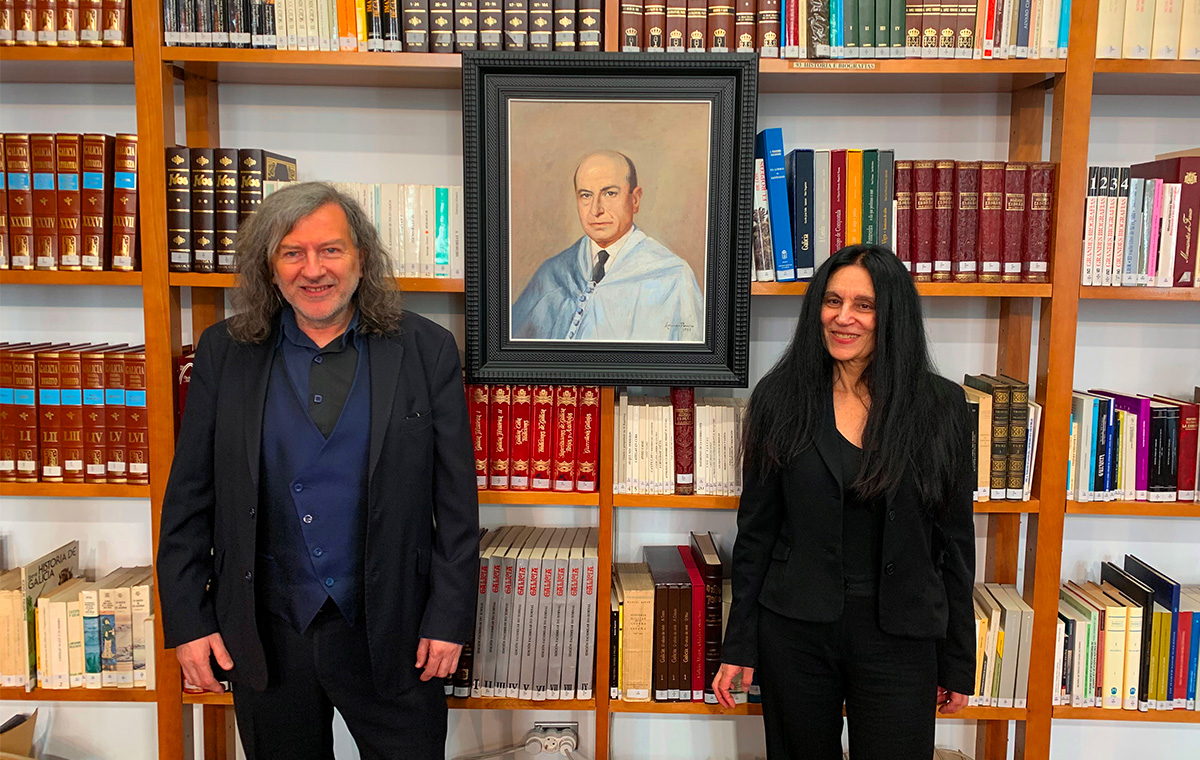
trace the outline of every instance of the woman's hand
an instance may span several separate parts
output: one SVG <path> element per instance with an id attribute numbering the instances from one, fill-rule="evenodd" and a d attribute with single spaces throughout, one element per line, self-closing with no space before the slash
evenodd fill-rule
<path id="1" fill-rule="evenodd" d="M 753 679 L 754 668 L 722 663 L 718 673 L 713 680 L 713 689 L 720 705 L 730 708 L 735 707 L 735 701 L 730 691 L 734 678 L 740 673 L 742 678 L 741 683 L 747 690 Z"/>
<path id="2" fill-rule="evenodd" d="M 944 688 L 939 686 L 937 690 L 937 698 L 938 712 L 947 715 L 955 713 L 959 711 L 968 704 L 968 696 L 960 693 L 950 691 Z"/>

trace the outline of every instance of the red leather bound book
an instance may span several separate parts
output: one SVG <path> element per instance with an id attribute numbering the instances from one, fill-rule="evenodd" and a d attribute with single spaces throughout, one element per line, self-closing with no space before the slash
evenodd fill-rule
<path id="1" fill-rule="evenodd" d="M 13 401 L 13 426 L 15 438 L 14 458 L 16 482 L 37 482 L 39 469 L 38 410 L 36 395 L 37 374 L 36 357 L 39 350 L 45 350 L 45 347 L 25 347 L 11 352 Z"/>
<path id="2" fill-rule="evenodd" d="M 831 253 L 835 253 L 846 245 L 846 149 L 835 149 L 830 151 L 830 221 Z"/>
<path id="3" fill-rule="evenodd" d="M 1022 250 L 1024 246 L 1026 203 L 1026 178 L 1029 164 L 1021 162 L 1008 162 L 1005 167 L 1004 194 L 1004 214 L 1002 248 L 1002 266 L 1001 281 L 1006 282 L 1020 282 L 1022 273 Z"/>
<path id="4" fill-rule="evenodd" d="M 1004 211 L 1004 196 L 1005 162 L 981 162 L 980 183 L 979 241 L 979 281 L 984 282 L 1001 282 L 1001 269 Z"/>
<path id="5" fill-rule="evenodd" d="M 555 425 L 554 448 L 552 463 L 553 481 L 553 491 L 573 491 L 575 486 L 576 451 L 575 446 L 575 431 L 577 414 L 578 388 L 574 386 L 558 386 L 555 390 Z"/>
<path id="6" fill-rule="evenodd" d="M 955 167 L 953 232 L 951 245 L 953 260 L 953 278 L 955 282 L 976 282 L 978 278 L 978 265 L 979 185 L 980 161 L 957 162 Z"/>
<path id="7" fill-rule="evenodd" d="M 1176 243 L 1173 287 L 1195 287 L 1200 273 L 1197 258 L 1200 253 L 1198 246 L 1200 239 L 1200 157 L 1187 156 L 1137 164 L 1130 166 L 1130 178 L 1161 179 L 1166 182 L 1180 183 L 1178 233 Z"/>
<path id="8" fill-rule="evenodd" d="M 691 685 L 690 696 L 681 694 L 684 701 L 702 702 L 704 698 L 705 670 L 705 635 L 706 587 L 689 547 L 681 544 L 678 548 L 689 576 L 691 589 L 690 642 L 689 660 L 691 672 Z"/>
<path id="9" fill-rule="evenodd" d="M 107 420 L 105 400 L 105 352 L 110 346 L 100 345 L 87 350 L 81 355 L 84 416 L 83 424 L 84 436 L 84 463 L 85 483 L 107 483 Z"/>
<path id="10" fill-rule="evenodd" d="M 914 166 L 914 183 L 913 246 L 914 280 L 919 281 L 932 281 L 934 242 L 935 161 L 915 161 Z"/>
<path id="11" fill-rule="evenodd" d="M 507 490 L 509 486 L 511 408 L 511 387 L 507 385 L 490 385 L 488 438 L 490 443 L 489 452 L 489 488 L 495 490 Z"/>
<path id="12" fill-rule="evenodd" d="M 774 58 L 779 57 L 780 36 L 781 29 L 780 22 L 780 0 L 758 0 L 756 16 L 756 41 L 760 56 Z"/>
<path id="13" fill-rule="evenodd" d="M 70 47 L 79 47 L 79 0 L 58 0 L 58 20 L 57 25 L 59 46 Z"/>
<path id="14" fill-rule="evenodd" d="M 644 43 L 643 12 L 644 7 L 643 0 L 620 0 L 620 18 L 621 40 L 620 52 L 641 52 Z"/>
<path id="15" fill-rule="evenodd" d="M 531 439 L 533 394 L 531 386 L 525 385 L 512 386 L 511 405 L 511 460 L 510 489 L 515 490 L 529 490 L 530 482 L 532 443 Z"/>
<path id="16" fill-rule="evenodd" d="M 736 0 L 736 5 L 734 25 L 736 52 L 755 52 L 756 13 L 756 0 Z"/>
<path id="17" fill-rule="evenodd" d="M 953 236 L 955 161 L 940 160 L 935 162 L 934 175 L 934 230 L 933 267 L 932 280 L 943 282 L 951 281 L 953 256 L 952 242 Z"/>
<path id="18" fill-rule="evenodd" d="M 707 52 L 708 0 L 687 0 L 686 37 L 685 45 L 688 52 Z"/>
<path id="19" fill-rule="evenodd" d="M 10 269 L 9 252 L 8 222 L 7 181 L 6 167 L 4 153 L 3 136 L 0 136 L 0 269 Z"/>
<path id="20" fill-rule="evenodd" d="M 100 134 L 85 134 L 83 138 L 82 181 L 82 212 L 81 223 L 82 245 L 81 266 L 84 271 L 100 271 L 105 269 L 109 250 L 112 210 L 114 142 L 112 136 Z"/>
<path id="21" fill-rule="evenodd" d="M 82 367 L 81 354 L 85 346 L 59 352 L 59 374 L 61 386 L 61 413 L 63 481 L 69 483 L 84 483 L 84 454 L 82 388 Z"/>
<path id="22" fill-rule="evenodd" d="M 56 150 L 58 241 L 59 270 L 80 270 L 82 245 L 81 228 L 81 163 L 82 137 L 78 134 L 57 134 L 56 139 Z"/>
<path id="23" fill-rule="evenodd" d="M 598 386 L 583 386 L 578 389 L 578 403 L 576 436 L 577 462 L 575 489 L 581 492 L 596 492 L 598 485 L 599 434 L 600 424 L 600 390 Z"/>
<path id="24" fill-rule="evenodd" d="M 61 383 L 58 351 L 44 351 L 36 354 L 36 375 L 38 403 L 37 429 L 39 448 L 38 472 L 42 482 L 64 482 L 62 439 Z"/>
<path id="25" fill-rule="evenodd" d="M 55 136 L 51 134 L 31 134 L 30 139 L 34 234 L 33 235 L 35 268 L 41 270 L 58 270 L 58 223 L 57 216 L 58 204 L 55 179 L 56 161 Z"/>
<path id="26" fill-rule="evenodd" d="M 896 254 L 907 270 L 912 271 L 912 181 L 913 161 L 904 160 L 894 162 L 894 173 L 896 213 L 896 224 L 894 248 Z"/>
<path id="27" fill-rule="evenodd" d="M 181 356 L 174 359 L 177 402 L 176 430 L 182 418 L 185 410 L 188 391 L 190 387 L 191 374 L 194 362 L 194 353 L 190 344 L 183 347 Z"/>
<path id="28" fill-rule="evenodd" d="M 704 680 L 705 702 L 715 704 L 716 698 L 712 691 L 712 684 L 722 661 L 723 583 L 722 564 L 711 533 L 700 533 L 692 532 L 690 546 L 694 561 L 704 581 L 705 595 L 705 621 L 704 652 L 705 674 Z"/>
<path id="29" fill-rule="evenodd" d="M 149 456 L 146 357 L 144 346 L 137 346 L 123 351 L 126 390 L 125 391 L 126 413 L 126 436 L 128 472 L 128 483 L 132 484 L 149 485 L 148 460 Z"/>
<path id="30" fill-rule="evenodd" d="M 694 491 L 695 420 L 694 397 L 694 389 L 690 387 L 671 387 L 670 394 L 673 415 L 674 435 L 674 469 L 675 495 L 692 495 Z"/>
<path id="31" fill-rule="evenodd" d="M 125 346 L 106 350 L 103 355 L 104 371 L 105 417 L 106 437 L 105 441 L 107 482 L 123 484 L 128 482 L 127 449 L 127 441 L 126 374 L 124 356 Z"/>
<path id="32" fill-rule="evenodd" d="M 733 34 L 735 20 L 733 0 L 709 0 L 708 5 L 707 32 L 707 44 L 710 52 L 732 52 L 735 45 Z"/>
<path id="33" fill-rule="evenodd" d="M 132 134 L 117 134 L 115 143 L 113 185 L 111 269 L 115 271 L 134 271 L 138 269 L 137 252 L 137 136 Z"/>
<path id="34" fill-rule="evenodd" d="M 688 4 L 686 0 L 666 0 L 666 44 L 668 52 L 682 52 L 686 49 Z"/>
<path id="35" fill-rule="evenodd" d="M 479 384 L 469 384 L 466 389 L 474 452 L 475 470 L 478 490 L 484 490 L 488 488 L 489 458 L 490 449 L 488 432 L 489 408 L 489 393 L 488 386 Z"/>
<path id="36" fill-rule="evenodd" d="M 667 45 L 667 7 L 666 0 L 647 0 L 644 5 L 644 18 L 645 52 L 664 52 Z"/>
<path id="37" fill-rule="evenodd" d="M 1026 225 L 1025 244 L 1022 258 L 1023 278 L 1025 282 L 1043 283 L 1048 281 L 1048 254 L 1052 217 L 1052 201 L 1053 197 L 1055 165 L 1051 163 L 1031 163 L 1027 172 Z"/>
<path id="38" fill-rule="evenodd" d="M 33 202 L 29 134 L 10 134 L 3 135 L 7 176 L 7 192 L 9 247 L 9 266 L 15 270 L 34 270 L 34 245 Z"/>
<path id="39" fill-rule="evenodd" d="M 555 407 L 554 388 L 550 386 L 535 386 L 533 391 L 531 438 L 531 490 L 551 490 L 553 478 L 552 468 L 555 434 Z"/>
<path id="40" fill-rule="evenodd" d="M 15 354 L 31 345 L 27 343 L 18 343 L 0 348 L 0 482 L 14 482 L 16 478 L 16 454 L 17 436 L 16 432 L 17 410 L 15 405 L 13 376 Z"/>

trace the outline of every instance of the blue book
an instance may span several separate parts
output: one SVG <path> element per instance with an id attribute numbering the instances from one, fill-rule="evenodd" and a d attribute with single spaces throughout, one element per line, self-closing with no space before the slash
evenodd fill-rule
<path id="1" fill-rule="evenodd" d="M 773 236 L 776 279 L 781 282 L 796 280 L 795 266 L 792 254 L 792 237 L 782 132 L 781 128 L 768 128 L 758 133 L 756 144 L 756 158 L 764 158 L 772 238 Z"/>
<path id="2" fill-rule="evenodd" d="M 1106 494 L 1106 499 L 1112 499 L 1116 487 L 1114 467 L 1116 457 L 1114 421 L 1115 406 L 1110 399 L 1102 399 L 1101 403 L 1105 416 L 1106 427 L 1105 432 L 1105 444 L 1106 448 L 1104 476 L 1104 487 Z"/>
<path id="3" fill-rule="evenodd" d="M 841 20 L 842 12 L 842 0 L 829 0 L 829 26 L 830 32 L 831 58 L 841 58 L 844 56 L 843 45 L 843 33 Z"/>
<path id="4" fill-rule="evenodd" d="M 1071 13 L 1071 0 L 1062 0 L 1058 36 L 1058 46 L 1060 58 L 1065 58 L 1069 39 L 1069 32 Z"/>
<path id="5" fill-rule="evenodd" d="M 1093 501 L 1103 500 L 1102 489 L 1103 457 L 1103 436 L 1100 430 L 1100 413 L 1099 398 L 1090 398 L 1092 419 L 1090 454 L 1090 486 Z"/>
<path id="6" fill-rule="evenodd" d="M 1179 583 L 1174 581 L 1132 555 L 1124 556 L 1124 567 L 1125 571 L 1152 589 L 1154 593 L 1154 601 L 1171 611 L 1171 620 L 1167 688 L 1166 698 L 1169 704 L 1175 697 L 1175 675 L 1181 588 Z"/>
<path id="7" fill-rule="evenodd" d="M 1121 282 L 1121 286 L 1132 286 L 1137 284 L 1136 269 L 1141 241 L 1142 212 L 1143 194 L 1145 183 L 1144 179 L 1129 178 L 1129 196 L 1127 206 L 1126 232 Z"/>
<path id="8" fill-rule="evenodd" d="M 796 279 L 801 280 L 810 280 L 814 273 L 814 191 L 814 153 L 812 149 L 796 149 L 787 154 L 785 166 L 789 199 L 792 217 L 793 251 Z"/>
<path id="9" fill-rule="evenodd" d="M 1192 595 L 1193 602 L 1189 607 L 1192 611 L 1192 622 L 1190 638 L 1190 650 L 1188 660 L 1188 665 L 1186 705 L 1186 709 L 1195 710 L 1195 702 L 1197 695 L 1197 676 L 1200 669 L 1200 604 L 1195 602 L 1195 595 Z"/>

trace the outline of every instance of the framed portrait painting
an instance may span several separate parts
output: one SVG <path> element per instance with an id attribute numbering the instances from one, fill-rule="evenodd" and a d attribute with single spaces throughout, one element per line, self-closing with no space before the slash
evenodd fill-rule
<path id="1" fill-rule="evenodd" d="M 754 56 L 466 53 L 463 58 L 467 373 L 472 382 L 550 382 L 604 384 L 743 386 L 747 383 L 752 202 L 757 72 Z"/>

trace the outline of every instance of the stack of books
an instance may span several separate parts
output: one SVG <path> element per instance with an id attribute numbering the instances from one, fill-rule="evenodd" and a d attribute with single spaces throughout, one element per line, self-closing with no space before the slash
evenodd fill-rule
<path id="1" fill-rule="evenodd" d="M 1026 501 L 1030 499 L 1036 450 L 1042 417 L 1042 406 L 1029 398 L 1029 384 L 1002 374 L 994 375 L 964 375 L 963 386 L 973 421 L 972 454 L 976 462 L 977 486 L 974 496 L 975 501 Z"/>
<path id="2" fill-rule="evenodd" d="M 1134 0 L 1100 0 L 1098 14 L 1096 59 L 1111 59 L 1200 60 L 1200 5 L 1194 2 L 1138 2 Z"/>
<path id="3" fill-rule="evenodd" d="M 974 585 L 973 597 L 977 646 L 975 684 L 974 691 L 968 697 L 968 706 L 1012 708 L 1025 708 L 1027 703 L 1030 657 L 1033 633 L 1033 611 L 1013 584 L 978 583 Z"/>

